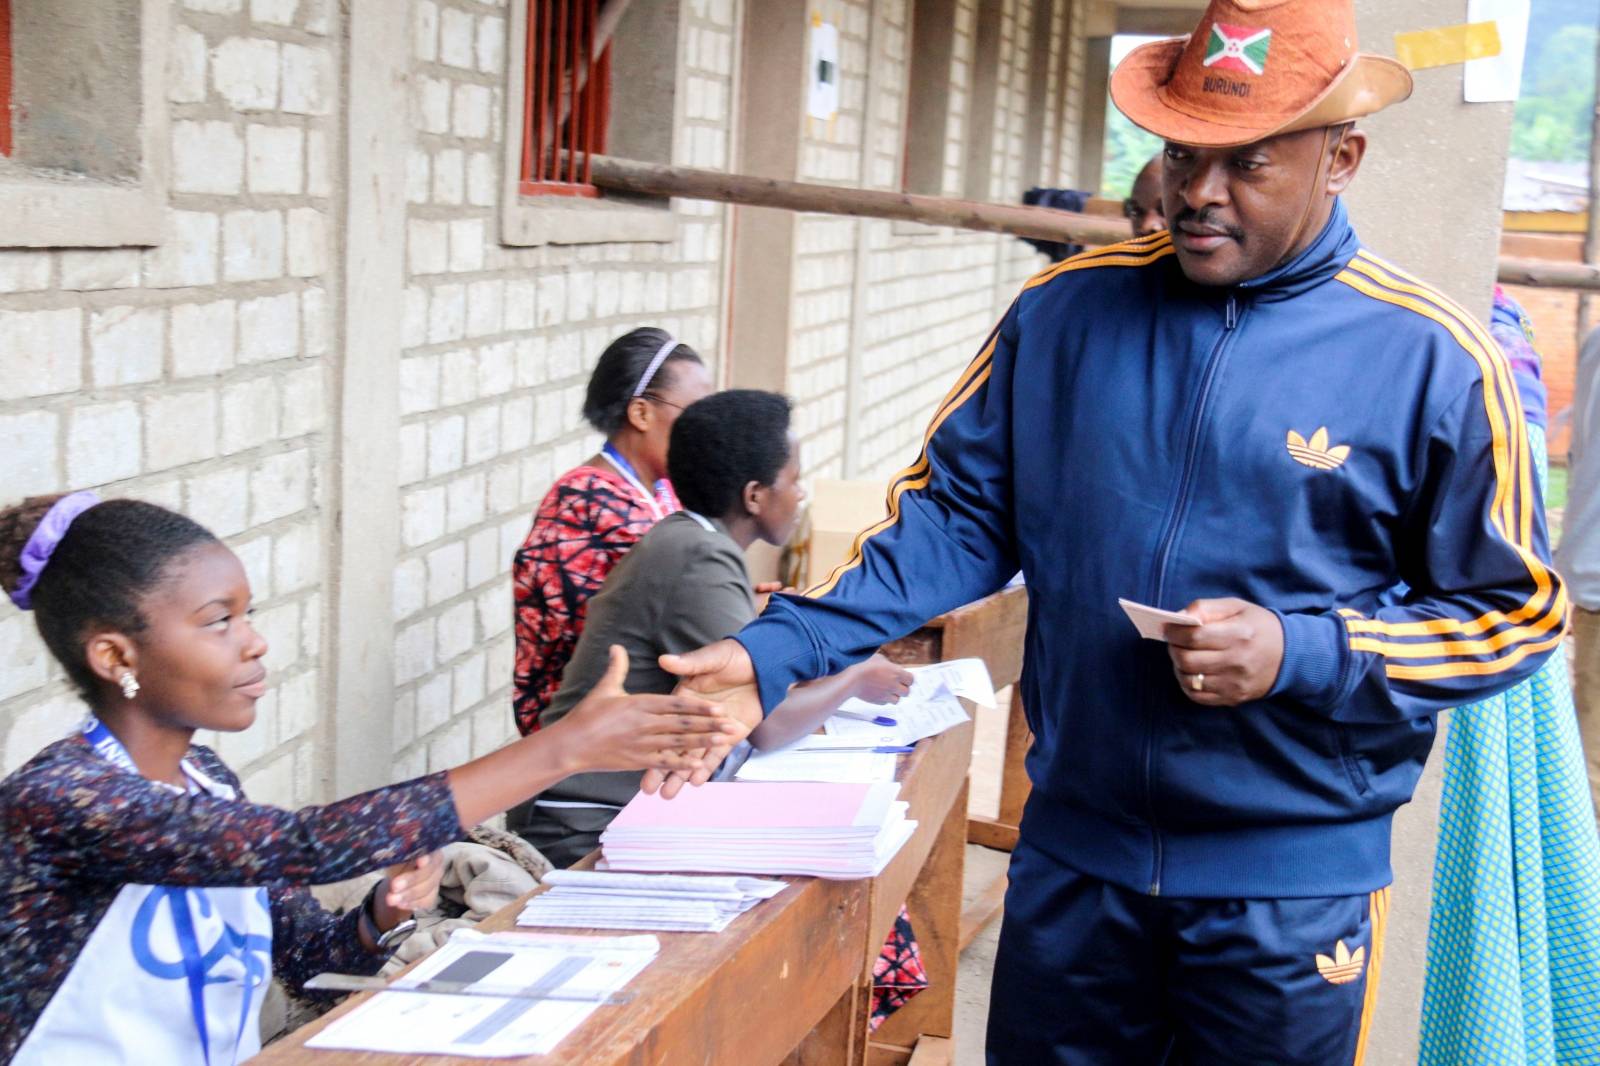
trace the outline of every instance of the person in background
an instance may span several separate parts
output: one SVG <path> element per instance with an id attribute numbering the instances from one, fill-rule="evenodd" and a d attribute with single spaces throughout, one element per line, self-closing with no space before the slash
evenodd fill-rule
<path id="1" fill-rule="evenodd" d="M 1494 290 L 1492 310 L 1489 325 L 1491 335 L 1505 354 L 1510 364 L 1530 433 L 1538 436 L 1538 449 L 1542 454 L 1548 429 L 1547 408 L 1547 391 L 1542 379 L 1542 359 L 1535 346 L 1533 324 L 1523 307 L 1501 287 L 1497 285 Z"/>
<path id="2" fill-rule="evenodd" d="M 1162 155 L 1158 152 L 1143 168 L 1133 184 L 1129 197 L 1124 200 L 1123 210 L 1132 227 L 1134 238 L 1144 237 L 1166 230 L 1166 222 L 1162 200 Z"/>
<path id="3" fill-rule="evenodd" d="M 673 428 L 669 465 L 672 481 L 686 508 L 662 520 L 619 562 L 589 605 L 588 620 L 565 672 L 559 692 L 540 715 L 540 728 L 552 728 L 582 702 L 606 670 L 608 646 L 621 645 L 632 663 L 627 681 L 629 691 L 669 693 L 678 681 L 658 664 L 659 657 L 684 652 L 731 635 L 757 616 L 754 594 L 744 555 L 752 543 L 785 544 L 797 523 L 804 494 L 800 484 L 798 447 L 790 428 L 790 402 L 778 394 L 752 390 L 729 390 L 691 404 Z M 510 813 L 507 827 L 525 838 L 558 867 L 567 867 L 596 848 L 601 833 L 639 788 L 638 774 L 613 772 L 580 774 L 555 784 Z M 854 697 L 873 703 L 893 703 L 909 690 L 913 675 L 878 654 L 834 676 L 797 688 L 749 737 L 755 748 L 781 747 L 812 731 L 845 700 Z"/>
<path id="4" fill-rule="evenodd" d="M 1573 407 L 1568 466 L 1568 494 L 1561 541 L 1557 553 L 1557 568 L 1569 582 L 1574 606 L 1573 623 L 1575 650 L 1575 699 L 1592 796 L 1600 813 L 1600 327 L 1587 337 L 1580 354 Z"/>
<path id="5" fill-rule="evenodd" d="M 667 478 L 668 445 L 672 426 L 683 409 L 712 391 L 712 380 L 698 353 L 660 328 L 642 327 L 616 338 L 602 353 L 589 381 L 582 416 L 606 440 L 600 452 L 558 478 L 545 496 L 513 564 L 515 654 L 512 707 L 518 730 L 525 735 L 539 728 L 540 713 L 550 705 L 582 631 L 589 599 L 598 592 L 615 563 L 657 522 L 680 507 Z"/>
<path id="6" fill-rule="evenodd" d="M 67 1063 L 232 1063 L 258 1051 L 260 1005 L 274 971 L 296 989 L 322 970 L 374 974 L 413 926 L 410 913 L 435 899 L 443 868 L 435 852 L 473 826 L 577 769 L 671 768 L 701 761 L 679 752 L 703 750 L 713 763 L 744 733 L 700 700 L 659 695 L 629 698 L 621 689 L 627 658 L 616 648 L 605 676 L 559 725 L 456 768 L 296 813 L 246 801 L 236 775 L 208 748 L 192 744 L 195 730 L 241 731 L 251 726 L 267 686 L 266 643 L 252 626 L 250 585 L 238 557 L 198 523 L 151 503 L 78 494 L 36 497 L 0 511 L 0 580 L 16 607 L 33 612 L 41 637 L 90 711 L 79 730 L 49 745 L 0 784 L 0 1062 L 45 1066 Z M 303 886 L 337 881 L 388 869 L 361 906 L 339 916 L 325 911 Z"/>
<path id="7" fill-rule="evenodd" d="M 673 430 L 668 468 L 685 509 L 662 520 L 619 562 L 591 604 L 588 622 L 566 671 L 560 691 L 540 716 L 543 728 L 557 728 L 574 706 L 580 707 L 604 669 L 607 645 L 621 645 L 633 664 L 626 682 L 630 691 L 669 693 L 678 681 L 658 661 L 733 634 L 758 615 L 744 554 L 753 543 L 784 544 L 796 526 L 804 493 L 800 485 L 799 446 L 790 428 L 791 404 L 782 395 L 754 390 L 732 390 L 702 399 L 683 413 Z M 549 787 L 508 814 L 508 826 L 561 868 L 569 866 L 597 847 L 601 833 L 641 787 L 638 775 L 624 772 L 581 773 Z M 829 677 L 796 686 L 748 738 L 755 749 L 780 748 L 815 730 L 827 716 L 852 697 L 874 704 L 895 703 L 910 690 L 911 673 L 876 654 Z M 928 984 L 909 919 L 903 907 L 877 961 L 870 1024 L 874 1027 Z M 734 758 L 723 771 L 738 769 Z"/>

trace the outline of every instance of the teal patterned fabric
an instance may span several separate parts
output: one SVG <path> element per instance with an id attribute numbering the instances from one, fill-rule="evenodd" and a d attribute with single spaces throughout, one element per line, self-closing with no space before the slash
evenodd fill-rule
<path id="1" fill-rule="evenodd" d="M 1496 697 L 1455 710 L 1448 732 L 1423 1003 L 1420 1063 L 1424 1066 L 1511 1066 L 1600 1063 L 1600 845 L 1581 754 L 1566 655 L 1556 654 L 1529 680 Z M 1544 433 L 1531 426 L 1530 436 L 1542 486 L 1547 476 Z"/>

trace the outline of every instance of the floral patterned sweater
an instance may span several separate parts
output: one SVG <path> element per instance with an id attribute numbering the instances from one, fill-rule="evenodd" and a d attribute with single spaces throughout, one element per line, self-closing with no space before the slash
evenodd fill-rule
<path id="1" fill-rule="evenodd" d="M 588 601 L 599 591 L 612 568 L 657 521 L 653 511 L 621 475 L 611 470 L 587 465 L 574 468 L 557 480 L 541 503 L 524 544 L 516 554 L 513 572 L 515 615 L 514 717 L 519 730 L 525 735 L 539 728 L 539 717 L 560 688 L 563 671 L 572 656 L 585 621 Z M 679 509 L 669 487 L 657 500 L 664 514 Z"/>
<path id="2" fill-rule="evenodd" d="M 356 910 L 337 916 L 323 909 L 302 885 L 344 880 L 445 845 L 461 835 L 453 798 L 443 773 L 361 794 L 326 806 L 291 811 L 198 793 L 185 796 L 116 766 L 97 755 L 80 734 L 48 746 L 0 784 L 0 1000 L 0 1063 L 11 1060 L 72 966 L 89 937 L 125 883 L 197 887 L 265 886 L 268 890 L 273 930 L 273 973 L 295 989 L 322 970 L 375 974 L 385 960 L 360 946 Z M 209 748 L 194 745 L 187 758 L 206 775 L 239 791 L 239 780 Z"/>

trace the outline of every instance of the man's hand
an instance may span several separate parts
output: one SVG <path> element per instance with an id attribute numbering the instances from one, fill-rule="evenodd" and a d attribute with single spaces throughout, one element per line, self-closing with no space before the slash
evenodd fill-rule
<path id="1" fill-rule="evenodd" d="M 666 654 L 660 657 L 659 663 L 663 670 L 681 677 L 676 693 L 695 696 L 719 706 L 730 720 L 742 726 L 743 732 L 735 739 L 743 739 L 763 718 L 753 665 L 743 645 L 730 638 L 681 655 Z M 669 774 L 656 770 L 646 771 L 640 785 L 648 795 L 659 790 L 665 798 L 673 798 L 686 783 L 698 786 L 709 779 L 716 767 L 710 766 L 685 774 L 677 771 Z"/>
<path id="2" fill-rule="evenodd" d="M 1283 630 L 1277 616 L 1265 608 L 1237 599 L 1197 600 L 1183 610 L 1202 619 L 1202 626 L 1167 625 L 1165 634 L 1177 678 L 1185 696 L 1197 704 L 1216 707 L 1235 706 L 1264 697 L 1275 683 L 1283 658 Z"/>

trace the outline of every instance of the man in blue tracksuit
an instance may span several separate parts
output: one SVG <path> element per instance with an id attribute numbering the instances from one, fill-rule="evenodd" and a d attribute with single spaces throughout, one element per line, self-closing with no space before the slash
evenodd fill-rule
<path id="1" fill-rule="evenodd" d="M 1193 37 L 1137 49 L 1112 79 L 1117 106 L 1166 140 L 1163 186 L 1169 232 L 1088 253 L 1032 279 L 936 412 L 921 455 L 891 483 L 888 518 L 864 534 L 852 559 L 804 597 L 782 597 L 737 637 L 665 664 L 750 717 L 779 703 L 791 683 L 836 672 L 935 615 L 999 589 L 1020 567 L 1031 591 L 1023 698 L 1035 739 L 1027 763 L 1034 785 L 1015 852 L 994 979 L 988 1049 L 991 1064 L 1352 1063 L 1363 1054 L 1383 949 L 1392 812 L 1410 798 L 1434 736 L 1436 712 L 1515 684 L 1559 645 L 1566 619 L 1566 594 L 1552 569 L 1516 387 L 1503 355 L 1478 322 L 1440 293 L 1364 251 L 1337 196 L 1356 175 L 1367 142 L 1352 121 L 1410 94 L 1410 76 L 1393 62 L 1357 53 L 1350 0 L 1214 0 Z M 1200 627 L 1168 626 L 1168 646 L 1141 640 L 1117 607 L 1119 596 L 1200 616 Z"/>

